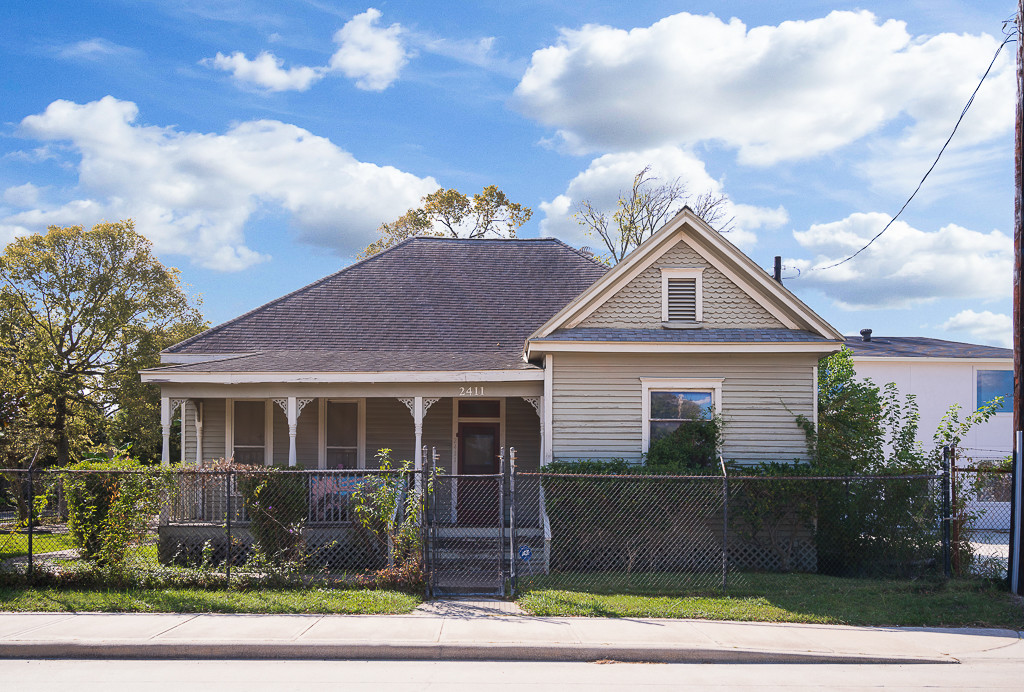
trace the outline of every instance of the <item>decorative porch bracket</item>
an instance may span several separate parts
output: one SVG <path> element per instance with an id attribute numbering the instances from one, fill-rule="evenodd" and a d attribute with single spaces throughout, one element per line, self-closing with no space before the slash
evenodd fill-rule
<path id="1" fill-rule="evenodd" d="M 432 405 L 440 400 L 440 398 L 425 398 L 421 396 L 414 397 L 399 397 L 398 400 L 408 408 L 414 419 L 415 442 L 414 465 L 416 471 L 421 471 L 423 462 L 422 443 L 423 419 L 426 413 Z"/>
<path id="2" fill-rule="evenodd" d="M 287 418 L 289 434 L 289 449 L 288 466 L 293 467 L 297 466 L 297 453 L 296 444 L 298 419 L 306 405 L 313 401 L 313 398 L 306 398 L 288 397 L 286 398 L 276 398 L 273 400 L 284 412 Z"/>

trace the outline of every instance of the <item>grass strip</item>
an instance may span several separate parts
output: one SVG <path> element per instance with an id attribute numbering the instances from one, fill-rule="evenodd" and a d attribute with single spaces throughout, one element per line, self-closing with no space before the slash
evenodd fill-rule
<path id="1" fill-rule="evenodd" d="M 688 618 L 766 622 L 824 623 L 869 626 L 986 627 L 1024 629 L 1024 609 L 1019 598 L 982 580 L 935 581 L 843 578 L 808 574 L 744 574 L 742 581 L 726 594 L 704 593 L 679 596 L 635 593 L 638 574 L 632 576 L 633 587 L 624 586 L 616 593 L 613 585 L 604 580 L 587 589 L 551 588 L 547 585 L 526 592 L 518 599 L 519 605 L 530 614 L 541 616 L 637 617 L 650 618 Z"/>
<path id="2" fill-rule="evenodd" d="M 422 602 L 420 598 L 403 592 L 380 590 L 341 590 L 329 588 L 237 590 L 168 589 L 87 590 L 16 588 L 0 588 L 0 611 L 72 612 L 214 613 L 302 614 L 408 614 Z"/>

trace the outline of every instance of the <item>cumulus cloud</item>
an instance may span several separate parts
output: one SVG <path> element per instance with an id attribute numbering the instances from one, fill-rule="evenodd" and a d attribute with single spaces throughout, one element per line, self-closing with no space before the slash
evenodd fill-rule
<path id="1" fill-rule="evenodd" d="M 894 222 L 889 230 L 853 260 L 831 269 L 824 268 L 850 255 L 862 247 L 888 223 L 891 217 L 881 213 L 855 213 L 839 221 L 813 225 L 807 231 L 793 232 L 800 246 L 815 254 L 815 259 L 786 259 L 786 265 L 801 270 L 798 286 L 818 289 L 847 309 L 904 308 L 941 298 L 974 298 L 988 300 L 1009 296 L 1013 261 L 1011 237 L 997 231 L 983 233 L 952 224 L 930 232 L 919 230 L 901 221 Z"/>
<path id="2" fill-rule="evenodd" d="M 181 253 L 204 267 L 227 271 L 240 270 L 266 259 L 266 255 L 245 245 L 244 229 L 248 220 L 262 206 L 278 207 L 288 213 L 302 240 L 349 254 L 367 245 L 380 221 L 396 217 L 439 186 L 432 178 L 420 178 L 389 166 L 362 162 L 327 139 L 290 124 L 272 120 L 243 121 L 222 134 L 181 131 L 175 128 L 137 124 L 138 110 L 135 104 L 108 96 L 85 105 L 63 100 L 52 102 L 43 113 L 26 117 L 21 123 L 21 135 L 38 140 L 66 142 L 79 155 L 77 199 L 0 216 L 0 229 L 8 235 L 39 230 L 50 224 L 88 224 L 103 219 L 134 217 L 140 230 L 153 240 L 159 252 Z"/>
<path id="3" fill-rule="evenodd" d="M 562 145 L 577 153 L 631 150 L 714 141 L 736 149 L 742 164 L 763 165 L 810 157 L 837 149 L 900 119 L 898 143 L 912 150 L 923 146 L 934 150 L 936 133 L 947 129 L 955 119 L 999 42 L 995 37 L 947 34 L 930 37 L 911 36 L 902 21 L 880 21 L 869 12 L 833 12 L 820 19 L 749 28 L 739 20 L 679 13 L 648 26 L 626 30 L 596 24 L 562 30 L 557 44 L 536 51 L 515 92 L 520 111 L 556 130 Z M 978 111 L 961 128 L 961 143 L 981 143 L 1008 131 L 1013 125 L 1014 71 L 1011 57 L 1005 51 L 972 109 Z"/>
<path id="4" fill-rule="evenodd" d="M 224 71 L 230 72 L 236 81 L 253 85 L 271 92 L 294 90 L 303 92 L 323 77 L 325 69 L 300 66 L 283 69 L 283 61 L 265 50 L 252 60 L 248 59 L 243 52 L 237 52 L 227 55 L 218 52 L 214 58 L 202 60 L 202 63 Z"/>
<path id="5" fill-rule="evenodd" d="M 409 61 L 402 36 L 404 29 L 396 23 L 386 27 L 376 26 L 382 12 L 374 8 L 370 8 L 354 17 L 335 33 L 334 40 L 339 46 L 329 63 L 331 69 L 338 71 L 355 80 L 357 88 L 378 91 L 385 89 L 396 80 L 402 67 Z"/>
<path id="6" fill-rule="evenodd" d="M 40 193 L 40 188 L 29 182 L 19 186 L 10 187 L 4 190 L 3 197 L 4 201 L 16 207 L 30 207 L 38 204 Z"/>
<path id="7" fill-rule="evenodd" d="M 969 309 L 960 312 L 947 320 L 941 327 L 948 331 L 966 333 L 975 339 L 987 344 L 991 344 L 1009 348 L 1012 347 L 1012 319 L 1009 315 L 994 313 L 990 311 L 977 312 Z"/>
<path id="8" fill-rule="evenodd" d="M 586 235 L 579 224 L 572 218 L 575 204 L 588 199 L 595 208 L 613 213 L 620 196 L 629 191 L 635 175 L 649 164 L 656 185 L 679 178 L 686 186 L 689 193 L 693 196 L 708 192 L 716 195 L 723 194 L 723 184 L 708 174 L 703 162 L 691 153 L 678 147 L 663 147 L 635 152 L 607 154 L 592 160 L 589 166 L 570 181 L 565 192 L 538 205 L 545 216 L 540 225 L 542 235 L 559 237 L 575 245 L 588 245 L 597 250 L 602 249 L 599 238 Z M 761 228 L 775 228 L 788 221 L 788 215 L 782 206 L 775 209 L 736 204 L 729 200 L 726 205 L 725 218 L 735 217 L 735 229 L 728 233 L 729 241 L 748 249 L 756 243 L 755 231 Z"/>

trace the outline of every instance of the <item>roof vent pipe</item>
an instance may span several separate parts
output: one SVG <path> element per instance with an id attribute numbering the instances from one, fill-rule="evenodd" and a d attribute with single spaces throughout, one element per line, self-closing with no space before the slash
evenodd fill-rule
<path id="1" fill-rule="evenodd" d="M 860 333 L 864 342 L 871 342 L 872 329 L 861 329 Z"/>
<path id="2" fill-rule="evenodd" d="M 774 278 L 778 283 L 782 284 L 782 260 L 781 256 L 775 256 L 774 261 Z"/>

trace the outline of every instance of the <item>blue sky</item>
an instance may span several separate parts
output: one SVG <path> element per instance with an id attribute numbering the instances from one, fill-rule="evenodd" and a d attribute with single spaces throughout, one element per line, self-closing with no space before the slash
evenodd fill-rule
<path id="1" fill-rule="evenodd" d="M 392 220 L 440 185 L 472 193 L 492 183 L 535 212 L 520 236 L 556 235 L 573 244 L 594 246 L 569 216 L 581 198 L 608 207 L 645 164 L 664 180 L 680 177 L 694 194 L 709 191 L 728 196 L 737 226 L 730 238 L 764 267 L 782 254 L 790 288 L 846 334 L 871 326 L 876 334 L 922 335 L 1008 346 L 1012 263 L 1014 43 L 1004 49 L 940 164 L 902 217 L 867 251 L 839 268 L 820 270 L 858 249 L 892 218 L 928 168 L 1003 37 L 1002 24 L 1016 9 L 1014 1 L 822 2 L 576 2 L 465 3 L 188 0 L 76 2 L 7 0 L 0 15 L 0 241 L 58 226 L 130 217 L 203 302 L 207 318 L 218 323 L 349 264 L 383 221 Z"/>

